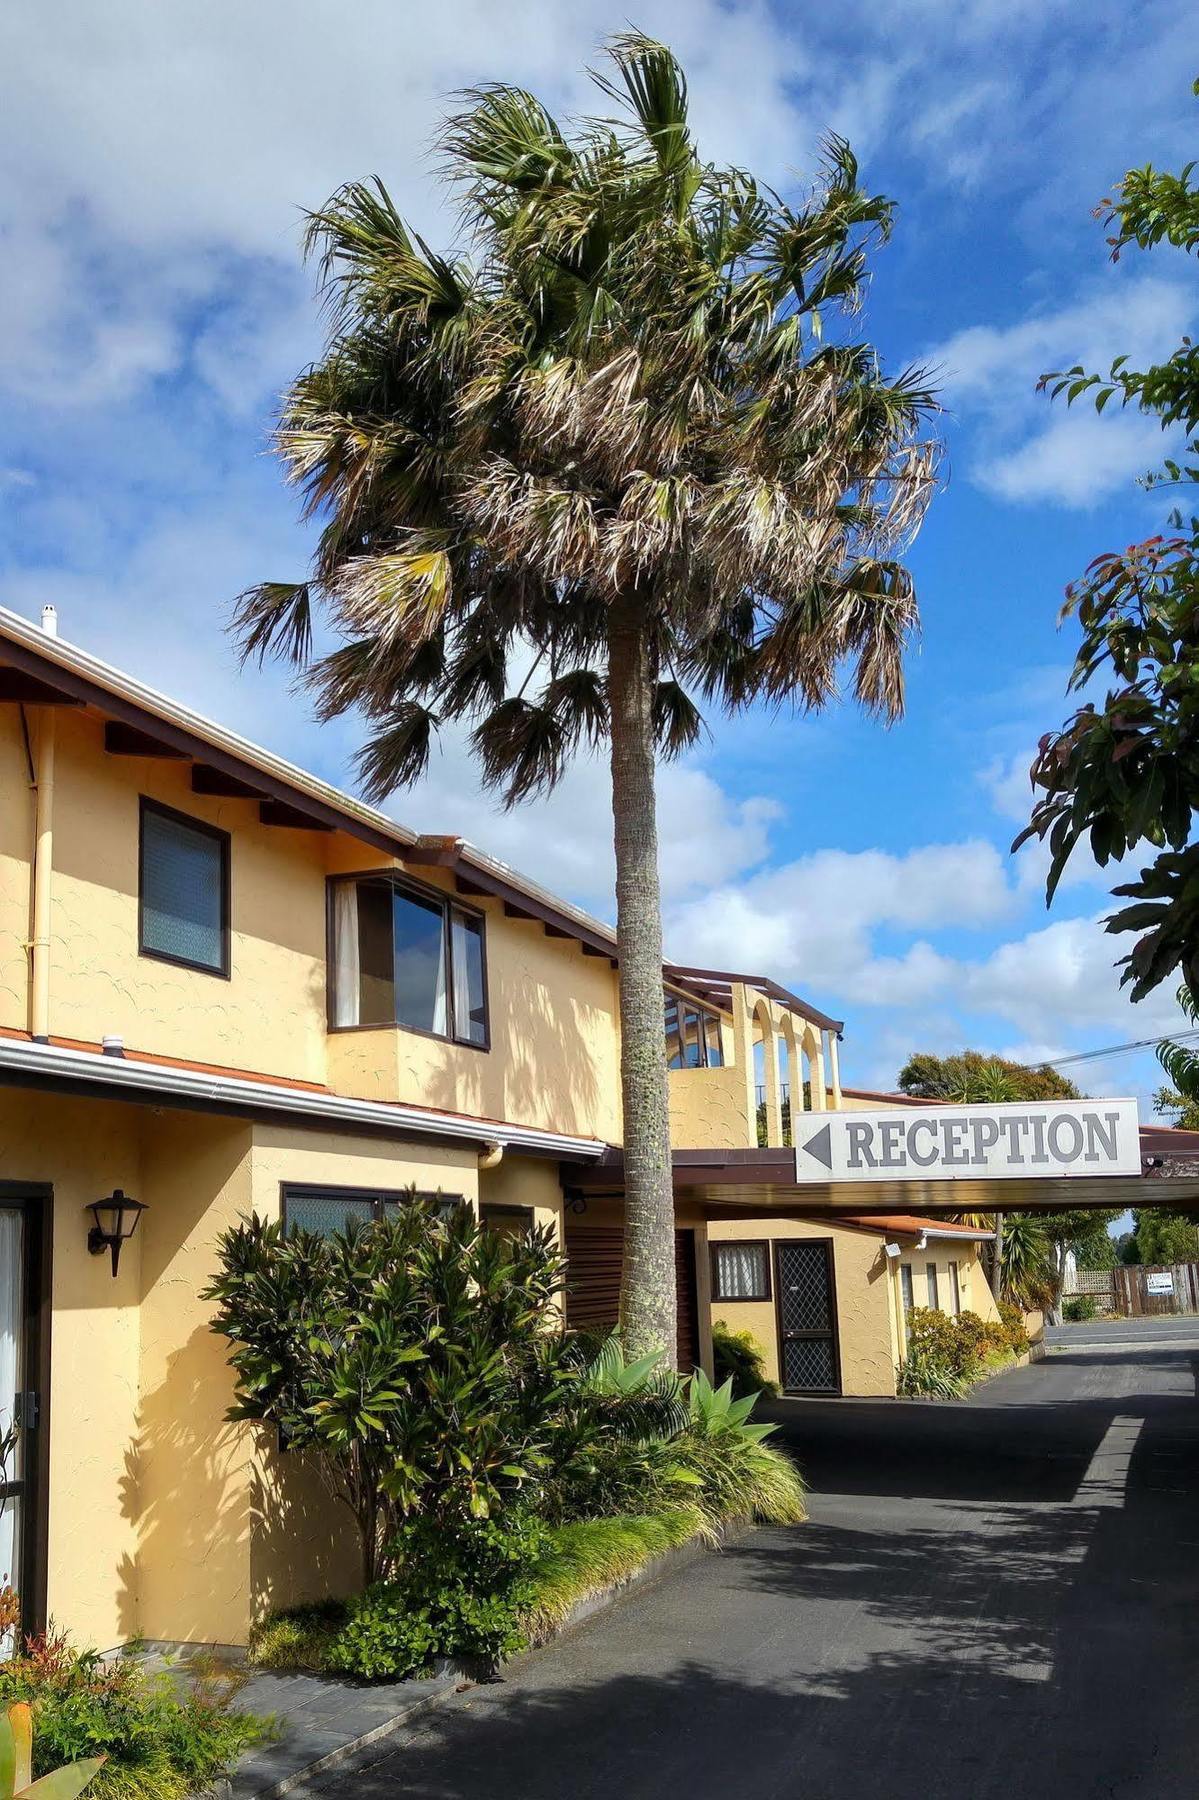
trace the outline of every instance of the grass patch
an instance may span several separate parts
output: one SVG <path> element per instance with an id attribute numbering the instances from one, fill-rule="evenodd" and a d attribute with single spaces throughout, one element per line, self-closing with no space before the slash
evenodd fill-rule
<path id="1" fill-rule="evenodd" d="M 801 1473 L 786 1452 L 746 1436 L 729 1433 L 710 1438 L 690 1431 L 675 1444 L 680 1465 L 702 1484 L 697 1490 L 699 1508 L 710 1531 L 735 1519 L 751 1519 L 757 1522 L 781 1525 L 799 1524 L 807 1518 L 806 1489 Z"/>
<path id="2" fill-rule="evenodd" d="M 705 1533 L 705 1521 L 699 1507 L 685 1507 L 653 1514 L 622 1516 L 573 1521 L 552 1529 L 550 1548 L 532 1572 L 538 1595 L 527 1619 L 531 1642 L 541 1642 L 553 1634 L 575 1604 L 634 1578 L 653 1559 Z"/>
<path id="3" fill-rule="evenodd" d="M 255 1667 L 322 1673 L 327 1669 L 330 1647 L 348 1621 L 349 1609 L 343 1601 L 325 1601 L 272 1614 L 251 1629 L 248 1648 L 248 1659 Z"/>

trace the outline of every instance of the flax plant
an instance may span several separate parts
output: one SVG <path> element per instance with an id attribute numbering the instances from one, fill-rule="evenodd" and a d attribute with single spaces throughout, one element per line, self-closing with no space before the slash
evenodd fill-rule
<path id="1" fill-rule="evenodd" d="M 512 805 L 553 788 L 576 750 L 609 750 L 615 842 L 626 1198 L 622 1325 L 634 1351 L 675 1346 L 674 1256 L 655 793 L 655 759 L 677 756 L 701 737 L 704 707 L 731 712 L 760 700 L 818 709 L 834 698 L 843 665 L 864 708 L 891 721 L 903 709 L 903 650 L 917 620 L 913 583 L 901 560 L 935 485 L 934 400 L 922 371 L 886 377 L 878 353 L 855 332 L 870 250 L 890 234 L 892 204 L 863 190 L 849 145 L 833 137 L 808 195 L 793 206 L 744 171 L 703 161 L 689 125 L 685 77 L 669 49 L 634 32 L 611 40 L 597 84 L 605 113 L 564 129 L 531 93 L 499 84 L 469 92 L 446 123 L 439 148 L 462 210 L 458 248 L 441 255 L 407 227 L 382 182 L 348 184 L 308 221 L 307 249 L 318 261 L 331 324 L 324 356 L 291 385 L 278 423 L 277 452 L 323 529 L 307 581 L 265 584 L 241 596 L 234 628 L 246 656 L 279 655 L 304 667 L 322 719 L 356 709 L 368 724 L 358 772 L 376 800 L 423 774 L 439 726 L 464 722 L 486 780 Z M 318 613 L 340 641 L 327 655 L 313 650 Z"/>

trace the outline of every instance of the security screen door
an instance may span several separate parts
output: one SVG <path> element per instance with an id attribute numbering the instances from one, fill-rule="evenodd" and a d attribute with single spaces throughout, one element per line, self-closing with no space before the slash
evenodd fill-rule
<path id="1" fill-rule="evenodd" d="M 24 1483 L 22 1479 L 22 1435 L 15 1430 L 19 1405 L 18 1394 L 23 1390 L 26 1334 L 25 1303 L 26 1274 L 25 1219 L 22 1210 L 0 1206 L 0 1586 L 9 1583 L 20 1592 L 23 1580 L 23 1537 Z M 0 1639 L 0 1655 L 10 1648 Z"/>
<path id="2" fill-rule="evenodd" d="M 840 1388 L 832 1266 L 831 1240 L 778 1240 L 776 1285 L 782 1386 L 786 1392 L 837 1393 Z"/>

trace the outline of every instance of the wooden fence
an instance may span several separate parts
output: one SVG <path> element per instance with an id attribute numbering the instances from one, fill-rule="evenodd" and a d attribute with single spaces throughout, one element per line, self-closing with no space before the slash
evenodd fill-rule
<path id="1" fill-rule="evenodd" d="M 1125 1316 L 1175 1315 L 1199 1312 L 1199 1263 L 1187 1262 L 1174 1265 L 1154 1267 L 1122 1266 L 1113 1271 L 1114 1311 Z"/>

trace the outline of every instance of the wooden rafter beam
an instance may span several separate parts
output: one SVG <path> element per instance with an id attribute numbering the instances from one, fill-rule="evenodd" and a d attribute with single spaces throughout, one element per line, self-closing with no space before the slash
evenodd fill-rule
<path id="1" fill-rule="evenodd" d="M 0 702 L 23 704 L 74 706 L 82 704 L 76 697 L 28 672 L 11 666 L 0 666 Z"/>
<path id="2" fill-rule="evenodd" d="M 193 765 L 191 772 L 191 786 L 194 793 L 215 797 L 240 798 L 261 801 L 268 798 L 263 789 L 249 781 L 208 764 L 198 762 Z"/>
<path id="3" fill-rule="evenodd" d="M 331 825 L 299 808 L 279 800 L 272 799 L 260 801 L 259 812 L 260 822 L 265 825 L 304 830 L 327 832 L 333 829 Z"/>
<path id="4" fill-rule="evenodd" d="M 109 719 L 104 723 L 104 748 L 108 754 L 172 760 L 188 760 L 188 753 L 162 738 L 122 721 Z"/>

